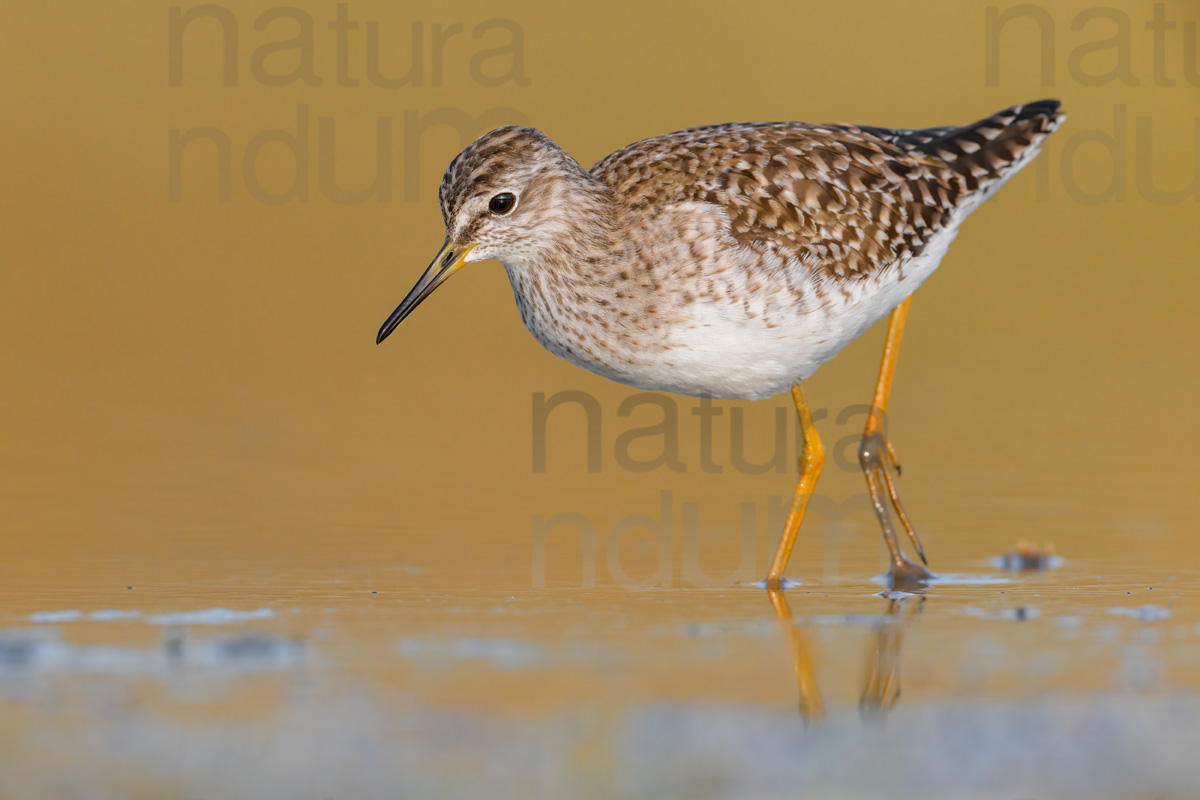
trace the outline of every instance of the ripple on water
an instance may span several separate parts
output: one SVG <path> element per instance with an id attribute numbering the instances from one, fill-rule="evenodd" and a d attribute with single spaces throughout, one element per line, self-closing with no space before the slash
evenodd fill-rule
<path id="1" fill-rule="evenodd" d="M 243 631 L 191 640 L 183 628 L 169 628 L 158 646 L 140 648 L 105 644 L 77 644 L 61 640 L 56 634 L 42 630 L 19 630 L 0 632 L 0 675 L 15 675 L 35 673 L 104 674 L 130 677 L 166 674 L 181 667 L 199 667 L 241 673 L 292 666 L 307 657 L 303 640 L 266 632 Z"/>
<path id="2" fill-rule="evenodd" d="M 28 616 L 29 621 L 38 624 L 52 624 L 85 620 L 103 622 L 141 619 L 150 624 L 159 625 L 227 625 L 275 617 L 274 611 L 266 606 L 251 610 L 237 610 L 215 607 L 216 608 L 149 614 L 136 610 L 103 609 L 87 613 L 77 610 L 36 611 Z"/>
<path id="3" fill-rule="evenodd" d="M 1124 615 L 1140 621 L 1156 621 L 1168 619 L 1173 615 L 1171 609 L 1152 604 L 1145 604 L 1138 607 L 1110 607 L 1106 609 L 1106 613 L 1116 615 Z"/>
<path id="4" fill-rule="evenodd" d="M 955 585 L 969 586 L 974 585 L 990 585 L 1011 584 L 1015 581 L 1007 576 L 962 574 L 956 573 L 943 573 L 934 575 L 922 582 L 924 586 Z M 891 588 L 892 583 L 892 577 L 890 573 L 883 573 L 870 578 L 871 582 Z"/>

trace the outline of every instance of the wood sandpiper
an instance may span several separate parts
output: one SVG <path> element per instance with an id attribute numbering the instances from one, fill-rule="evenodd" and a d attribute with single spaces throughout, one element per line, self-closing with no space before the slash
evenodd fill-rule
<path id="1" fill-rule="evenodd" d="M 932 574 L 904 556 L 893 522 L 889 502 L 923 564 L 927 558 L 897 493 L 898 461 L 883 429 L 888 397 L 912 292 L 936 269 L 963 220 L 1036 154 L 1044 139 L 1064 121 L 1057 101 L 1045 100 L 1009 108 L 969 125 L 910 130 L 842 124 L 738 123 L 688 129 L 636 142 L 585 169 L 544 134 L 528 127 L 503 127 L 482 136 L 451 161 L 438 192 L 447 235 L 441 251 L 377 334 L 380 343 L 432 292 L 465 264 L 493 258 L 505 266 L 524 325 L 550 353 L 629 386 L 716 398 L 764 398 L 791 389 L 803 433 L 799 481 L 766 586 L 782 589 L 785 567 L 825 457 L 799 383 L 884 316 L 891 314 L 878 380 L 858 455 L 890 555 L 892 584 L 919 583 Z"/>

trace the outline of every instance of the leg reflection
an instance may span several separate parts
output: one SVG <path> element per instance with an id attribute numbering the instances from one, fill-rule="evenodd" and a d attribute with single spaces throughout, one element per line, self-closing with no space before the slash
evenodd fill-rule
<path id="1" fill-rule="evenodd" d="M 860 702 L 860 711 L 866 717 L 883 718 L 893 709 L 900 695 L 900 657 L 902 634 L 921 612 L 926 597 L 918 595 L 909 595 L 904 597 L 888 599 L 887 617 L 877 630 L 872 652 L 868 662 L 867 676 Z"/>
<path id="2" fill-rule="evenodd" d="M 790 645 L 799 693 L 799 709 L 802 716 L 809 722 L 817 722 L 824 717 L 824 706 L 817 688 L 810 655 L 801 632 L 794 623 L 792 614 L 783 591 L 769 588 L 768 593 L 777 618 Z"/>

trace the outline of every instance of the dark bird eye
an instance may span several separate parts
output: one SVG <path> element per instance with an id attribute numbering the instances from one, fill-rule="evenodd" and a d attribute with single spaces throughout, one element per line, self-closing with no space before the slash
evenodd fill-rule
<path id="1" fill-rule="evenodd" d="M 506 192 L 495 195 L 490 201 L 489 206 L 490 210 L 496 214 L 506 214 L 514 207 L 516 200 L 515 195 L 511 193 Z"/>

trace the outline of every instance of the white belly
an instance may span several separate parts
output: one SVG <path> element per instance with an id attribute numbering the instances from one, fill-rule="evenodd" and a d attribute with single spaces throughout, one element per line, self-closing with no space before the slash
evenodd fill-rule
<path id="1" fill-rule="evenodd" d="M 631 385 L 698 396 L 757 399 L 788 391 L 794 383 L 804 380 L 908 297 L 938 266 L 957 230 L 953 226 L 936 237 L 919 257 L 875 277 L 851 284 L 848 298 L 835 288 L 827 290 L 824 304 L 811 303 L 795 310 L 786 323 L 769 327 L 761 314 L 749 318 L 742 309 L 723 305 L 695 304 L 689 324 L 672 326 L 666 340 L 670 347 L 633 375 L 608 376 Z"/>

